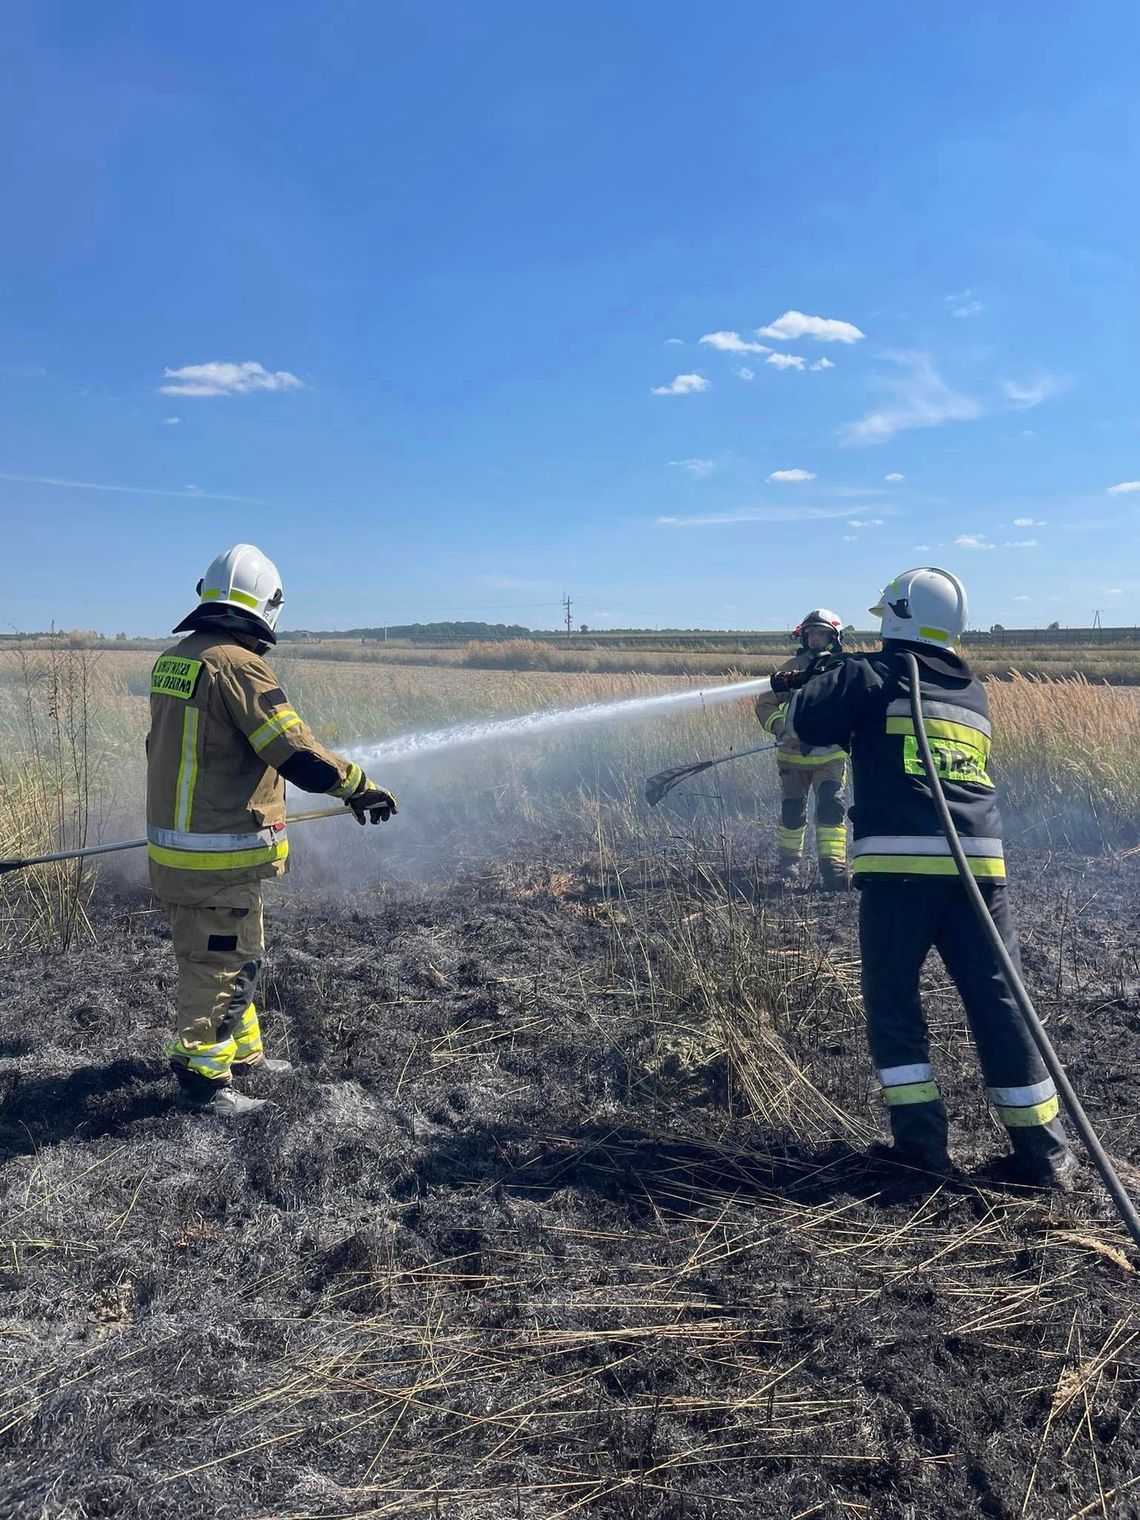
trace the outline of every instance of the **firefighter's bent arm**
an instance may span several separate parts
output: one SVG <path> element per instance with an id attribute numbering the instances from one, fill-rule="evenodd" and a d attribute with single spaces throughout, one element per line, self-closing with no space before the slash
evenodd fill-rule
<path id="1" fill-rule="evenodd" d="M 787 714 L 787 726 L 802 743 L 813 746 L 837 746 L 850 750 L 853 731 L 876 703 L 882 700 L 883 680 L 866 659 L 855 657 L 836 662 L 815 676 L 793 696 Z"/>
<path id="2" fill-rule="evenodd" d="M 351 761 L 323 747 L 289 702 L 272 671 L 261 657 L 250 653 L 239 662 L 230 663 L 219 672 L 218 687 L 231 717 L 257 755 L 295 787 L 305 791 L 330 795 L 346 801 L 370 785 L 361 768 Z"/>

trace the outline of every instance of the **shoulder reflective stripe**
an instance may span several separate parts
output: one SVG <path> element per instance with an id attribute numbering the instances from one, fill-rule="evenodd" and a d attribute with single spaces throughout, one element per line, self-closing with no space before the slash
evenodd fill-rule
<path id="1" fill-rule="evenodd" d="M 150 686 L 150 694 L 176 697 L 185 700 L 194 695 L 205 662 L 172 656 L 163 656 L 156 663 L 152 671 Z"/>
<path id="2" fill-rule="evenodd" d="M 964 724 L 930 718 L 924 723 L 930 740 L 942 739 L 977 750 L 988 760 L 991 743 L 990 738 L 980 729 Z M 912 737 L 916 734 L 913 721 L 908 717 L 887 717 L 885 725 L 885 733 Z"/>
<path id="3" fill-rule="evenodd" d="M 1058 1116 L 1060 1107 L 1058 1098 L 1054 1096 L 1040 1104 L 1027 1107 L 1008 1107 L 996 1105 L 995 1112 L 1002 1123 L 1008 1128 L 1020 1128 L 1048 1124 Z"/>
<path id="4" fill-rule="evenodd" d="M 936 1083 L 931 1081 L 918 1083 L 885 1087 L 883 1093 L 884 1100 L 888 1106 L 932 1102 L 939 1101 L 940 1093 Z"/>
<path id="5" fill-rule="evenodd" d="M 978 730 L 988 737 L 992 737 L 992 726 L 988 718 L 965 707 L 956 704 L 938 701 L 929 701 L 924 699 L 922 705 L 924 718 L 948 721 Z M 911 717 L 910 701 L 906 699 L 894 699 L 886 709 L 886 717 Z"/>
<path id="6" fill-rule="evenodd" d="M 285 837 L 284 828 L 267 828 L 240 833 L 199 833 L 148 826 L 148 842 L 173 850 L 204 851 L 218 851 L 245 850 L 254 846 L 267 847 L 276 843 Z"/>
<path id="7" fill-rule="evenodd" d="M 249 737 L 249 743 L 258 753 L 277 737 L 290 728 L 299 725 L 302 721 L 297 713 L 289 708 L 284 708 L 276 715 L 259 726 Z"/>
<path id="8" fill-rule="evenodd" d="M 933 1079 L 933 1067 L 931 1063 L 911 1063 L 913 1064 L 878 1069 L 877 1074 L 881 1085 L 885 1087 L 928 1081 Z"/>
<path id="9" fill-rule="evenodd" d="M 188 706 L 184 713 L 180 763 L 176 780 L 174 818 L 175 828 L 182 830 L 188 829 L 190 823 L 198 768 L 197 748 L 200 713 L 198 708 Z"/>
<path id="10" fill-rule="evenodd" d="M 222 871 L 256 867 L 287 858 L 289 851 L 288 841 L 283 838 L 279 843 L 268 847 L 228 852 L 200 852 L 167 849 L 153 843 L 148 844 L 148 858 L 156 864 L 180 870 L 201 871 Z"/>
<path id="11" fill-rule="evenodd" d="M 852 868 L 857 875 L 907 875 L 952 877 L 957 875 L 957 868 L 952 856 L 932 856 L 879 854 L 867 856 L 854 860 Z M 971 858 L 969 862 L 971 873 L 975 878 L 1005 880 L 1006 875 L 1004 859 L 991 858 Z"/>
<path id="12" fill-rule="evenodd" d="M 995 1106 L 1030 1106 L 1038 1104 L 1054 1096 L 1056 1092 L 1052 1079 L 1048 1077 L 1032 1085 L 1017 1087 L 989 1087 L 987 1091 L 991 1104 Z"/>
<path id="13" fill-rule="evenodd" d="M 866 836 L 855 841 L 853 847 L 853 854 L 857 856 L 868 854 L 950 855 L 950 846 L 941 834 L 913 836 Z M 1000 838 L 980 837 L 962 837 L 961 842 L 964 852 L 969 856 L 1004 858 L 1003 843 Z"/>
<path id="14" fill-rule="evenodd" d="M 360 767 L 354 763 L 350 763 L 345 780 L 330 788 L 327 794 L 346 801 L 359 789 L 364 777 Z"/>

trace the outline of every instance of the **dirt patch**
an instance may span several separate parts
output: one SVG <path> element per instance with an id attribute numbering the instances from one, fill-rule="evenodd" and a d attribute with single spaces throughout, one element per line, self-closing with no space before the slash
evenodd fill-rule
<path id="1" fill-rule="evenodd" d="M 954 1001 L 934 967 L 929 998 L 963 1177 L 934 1189 L 867 1169 L 858 1141 L 879 1122 L 853 991 L 855 901 L 769 894 L 763 858 L 697 871 L 665 860 L 606 873 L 574 859 L 484 871 L 448 889 L 389 891 L 364 904 L 284 899 L 271 912 L 265 1024 L 269 1045 L 298 1063 L 271 1112 L 233 1131 L 173 1113 L 165 1056 L 174 973 L 162 920 L 125 887 L 96 900 L 97 944 L 68 958 L 27 959 L 0 968 L 0 1511 L 14 1517 L 464 1517 L 890 1517 L 1135 1515 L 1140 1491 L 1140 1297 L 1121 1234 L 1091 1179 L 1064 1210 L 989 1183 L 985 1163 L 1001 1149 Z M 1028 977 L 1074 1079 L 1113 1151 L 1139 1156 L 1140 974 L 1133 864 L 1037 857 L 1017 862 Z M 757 1124 L 743 1092 L 729 998 L 717 1017 L 665 952 L 685 934 L 716 988 L 767 1001 L 764 1024 L 825 1106 L 793 1088 L 784 1122 Z M 732 957 L 762 943 L 796 997 L 784 1005 Z"/>

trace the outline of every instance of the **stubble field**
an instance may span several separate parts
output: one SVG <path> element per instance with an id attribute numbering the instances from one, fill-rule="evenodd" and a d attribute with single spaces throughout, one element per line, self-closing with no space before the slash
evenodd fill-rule
<path id="1" fill-rule="evenodd" d="M 164 1056 L 175 971 L 137 859 L 120 856 L 89 892 L 68 877 L 6 878 L 0 1000 L 0 1512 L 23 1517 L 562 1517 L 680 1517 L 1130 1516 L 1140 1493 L 1140 1306 L 1133 1261 L 1091 1173 L 1064 1207 L 1002 1187 L 988 1171 L 1002 1140 L 986 1110 L 959 1008 L 933 962 L 928 997 L 961 1175 L 945 1185 L 869 1171 L 860 1151 L 881 1125 L 861 1028 L 854 900 L 770 890 L 774 778 L 764 756 L 713 771 L 650 814 L 639 800 L 645 774 L 760 737 L 744 703 L 508 747 L 481 746 L 379 775 L 400 793 L 402 814 L 381 831 L 335 820 L 294 829 L 295 873 L 271 898 L 264 1020 L 271 1046 L 297 1063 L 272 1112 L 231 1131 L 173 1113 Z M 1077 1086 L 1115 1155 L 1140 1159 L 1135 1074 L 1140 1048 L 1138 708 L 1127 692 L 1015 681 L 992 690 L 1028 981 Z M 121 653 L 83 670 L 32 671 L 0 663 L 4 850 L 49 835 L 67 766 L 67 714 L 84 710 L 92 826 L 136 833 L 148 655 Z M 348 748 L 461 719 L 677 687 L 676 677 L 388 669 L 282 659 L 283 685 L 327 741 Z M 37 947 L 61 902 L 75 907 L 69 951 Z"/>

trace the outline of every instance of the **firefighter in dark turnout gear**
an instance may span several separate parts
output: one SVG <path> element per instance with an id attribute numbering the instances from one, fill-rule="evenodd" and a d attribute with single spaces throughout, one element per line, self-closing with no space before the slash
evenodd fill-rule
<path id="1" fill-rule="evenodd" d="M 851 753 L 854 779 L 853 871 L 859 889 L 862 984 L 870 1046 L 887 1106 L 896 1159 L 934 1170 L 950 1170 L 947 1117 L 930 1059 L 929 1036 L 919 997 L 919 974 L 931 947 L 936 947 L 964 1002 L 994 1113 L 1008 1130 L 1014 1175 L 1032 1185 L 1069 1187 L 1076 1167 L 1059 1115 L 1058 1096 L 965 891 L 937 817 L 915 737 L 904 651 L 911 651 L 919 665 L 922 705 L 935 763 L 969 863 L 1013 960 L 1018 961 L 1017 939 L 1007 898 L 1001 820 L 989 767 L 991 733 L 985 690 L 954 648 L 967 620 L 964 587 L 948 571 L 928 568 L 907 571 L 888 586 L 873 613 L 882 618 L 882 651 L 835 661 L 808 681 L 791 701 L 788 724 L 805 744 L 839 744 Z"/>
<path id="2" fill-rule="evenodd" d="M 846 824 L 842 794 L 846 777 L 846 753 L 837 745 L 814 746 L 802 743 L 787 727 L 788 693 L 766 692 L 756 697 L 755 710 L 761 725 L 778 741 L 777 766 L 781 791 L 781 810 L 777 833 L 779 878 L 787 884 L 797 879 L 804 848 L 809 797 L 815 795 L 815 843 L 822 885 L 827 890 L 845 890 L 848 885 Z M 794 631 L 801 641 L 789 669 L 805 673 L 828 655 L 842 651 L 842 623 L 835 612 L 819 608 L 806 615 Z"/>
<path id="3" fill-rule="evenodd" d="M 150 880 L 169 917 L 178 972 L 177 1036 L 170 1050 L 182 1107 L 226 1118 L 254 1111 L 264 1103 L 233 1091 L 231 1076 L 254 1069 L 277 1074 L 291 1070 L 287 1062 L 265 1058 L 254 995 L 264 953 L 262 883 L 287 871 L 285 784 L 342 799 L 360 821 L 385 819 L 397 810 L 393 795 L 373 785 L 356 764 L 323 748 L 290 704 L 262 654 L 276 639 L 274 629 L 283 599 L 277 568 L 252 545 L 239 545 L 214 560 L 198 587 L 201 603 L 173 630 L 187 635 L 155 663 L 151 680 L 151 726 L 147 742 L 147 833 Z"/>

